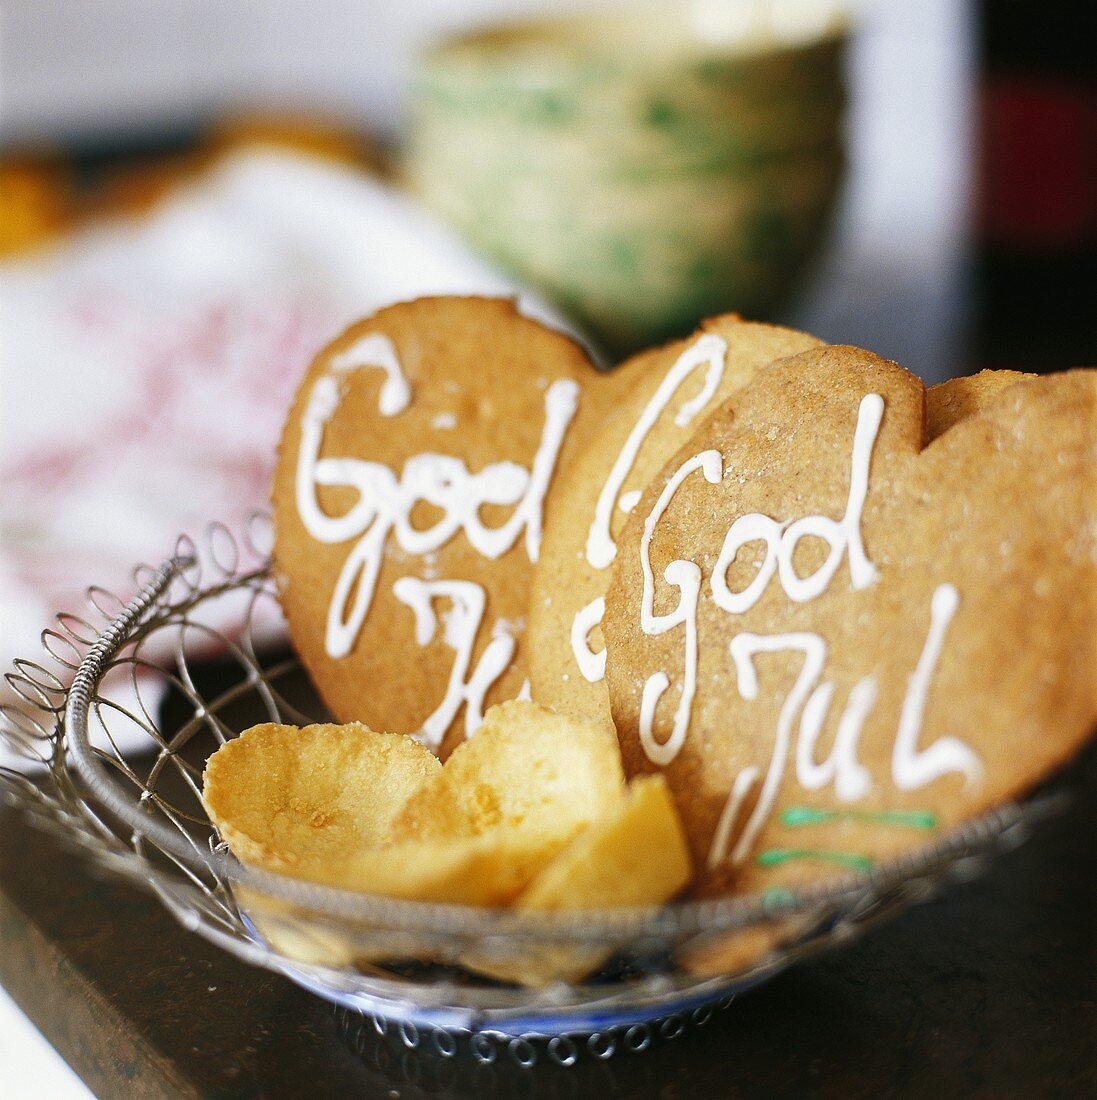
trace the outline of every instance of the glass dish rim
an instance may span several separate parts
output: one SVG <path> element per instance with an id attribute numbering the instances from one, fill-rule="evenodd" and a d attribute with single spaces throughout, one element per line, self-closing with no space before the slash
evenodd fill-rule
<path id="1" fill-rule="evenodd" d="M 250 571 L 233 573 L 225 583 L 206 587 L 192 582 L 188 599 L 172 604 L 161 599 L 171 583 L 195 564 L 193 557 L 177 554 L 161 563 L 137 594 L 96 638 L 82 659 L 68 688 L 55 751 L 66 756 L 92 795 L 135 834 L 147 839 L 187 867 L 209 871 L 225 882 L 249 888 L 327 920 L 374 927 L 462 935 L 500 935 L 570 941 L 618 940 L 622 937 L 663 939 L 730 931 L 806 912 L 841 910 L 877 899 L 909 880 L 945 870 L 969 856 L 978 855 L 1006 835 L 1053 813 L 1058 796 L 1037 794 L 1022 801 L 1001 804 L 961 824 L 926 844 L 864 871 L 848 872 L 799 891 L 773 890 L 745 895 L 671 902 L 662 906 L 538 912 L 397 899 L 309 882 L 244 865 L 220 846 L 202 852 L 179 832 L 148 816 L 146 800 L 134 796 L 99 759 L 104 754 L 90 743 L 89 712 L 95 691 L 111 660 L 141 628 L 154 621 L 156 608 L 165 614 L 271 574 L 270 560 Z M 121 857 L 139 861 L 146 859 L 132 847 L 119 847 Z"/>

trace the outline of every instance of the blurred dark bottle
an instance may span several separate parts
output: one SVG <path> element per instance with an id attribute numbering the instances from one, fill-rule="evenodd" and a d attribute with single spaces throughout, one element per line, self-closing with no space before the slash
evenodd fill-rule
<path id="1" fill-rule="evenodd" d="M 1038 371 L 1097 364 L 1097 32 L 1097 5 L 1087 0 L 978 0 L 976 33 L 979 52 L 977 100 L 979 129 L 975 228 L 973 368 L 1002 367 Z"/>

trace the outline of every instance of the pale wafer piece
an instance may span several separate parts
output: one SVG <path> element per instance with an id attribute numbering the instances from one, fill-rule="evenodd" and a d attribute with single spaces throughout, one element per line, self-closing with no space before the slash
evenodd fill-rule
<path id="1" fill-rule="evenodd" d="M 514 903 L 517 910 L 534 911 L 596 910 L 658 906 L 676 896 L 690 881 L 691 871 L 688 848 L 674 804 L 662 776 L 643 776 L 634 781 L 618 805 L 590 824 L 541 869 Z M 503 945 L 495 957 L 466 958 L 464 964 L 498 979 L 535 987 L 556 980 L 577 981 L 599 968 L 607 957 L 604 947 L 548 944 L 523 944 L 515 950 Z"/>
<path id="2" fill-rule="evenodd" d="M 213 823 L 238 859 L 273 871 L 300 874 L 312 865 L 341 863 L 358 851 L 384 846 L 392 840 L 391 824 L 410 796 L 442 772 L 441 764 L 426 748 L 411 739 L 375 732 L 360 724 L 293 726 L 268 723 L 252 727 L 220 748 L 207 762 L 203 782 L 203 801 Z"/>
<path id="3" fill-rule="evenodd" d="M 483 905 L 504 904 L 522 888 L 525 880 L 515 881 L 504 837 L 485 839 L 469 837 L 394 844 L 393 821 L 410 796 L 441 775 L 442 766 L 434 755 L 409 737 L 374 732 L 359 724 L 296 727 L 265 723 L 224 744 L 206 763 L 202 798 L 211 819 L 235 856 L 251 866 L 326 885 L 401 898 Z"/>
<path id="4" fill-rule="evenodd" d="M 517 908 L 531 910 L 600 909 L 654 905 L 666 901 L 683 889 L 690 879 L 690 858 L 676 809 L 662 776 L 640 776 L 629 786 L 626 797 L 583 830 L 542 869 L 516 901 Z"/>
<path id="5" fill-rule="evenodd" d="M 821 344 L 813 336 L 776 326 L 746 322 L 731 313 L 705 322 L 695 335 L 636 356 L 617 370 L 622 395 L 617 410 L 603 422 L 587 448 L 560 475 L 559 487 L 548 503 L 545 540 L 533 580 L 529 617 L 529 669 L 534 698 L 565 714 L 612 729 L 608 698 L 600 666 L 602 642 L 599 618 L 619 535 L 628 518 L 629 505 L 708 415 L 767 363 Z"/>
<path id="6" fill-rule="evenodd" d="M 937 415 L 942 434 L 925 446 L 924 388 L 912 374 L 857 348 L 826 348 L 771 366 L 712 417 L 651 483 L 620 541 L 626 547 L 607 596 L 608 681 L 628 772 L 663 771 L 677 799 L 706 892 L 785 887 L 861 870 L 921 844 L 1038 782 L 1079 748 L 1097 721 L 1094 538 L 1097 372 L 1079 371 L 1040 378 L 972 381 L 962 387 L 976 412 Z M 687 725 L 675 726 L 691 679 L 684 675 L 688 615 L 673 623 L 697 567 L 697 672 Z M 643 629 L 645 547 L 649 561 L 649 630 Z M 854 486 L 858 469 L 866 476 L 862 503 Z M 650 724 L 641 719 L 648 684 Z"/>
<path id="7" fill-rule="evenodd" d="M 511 702 L 492 709 L 476 739 L 460 746 L 445 767 L 419 743 L 403 735 L 376 733 L 359 724 L 296 727 L 268 724 L 254 727 L 221 748 L 206 763 L 203 797 L 209 816 L 234 854 L 247 864 L 314 882 L 388 896 L 476 905 L 505 905 L 515 898 L 545 863 L 586 826 L 618 807 L 625 796 L 618 747 L 602 731 L 588 729 L 527 702 Z"/>
<path id="8" fill-rule="evenodd" d="M 440 773 L 412 795 L 393 822 L 392 833 L 397 840 L 442 842 L 451 838 L 507 835 L 512 878 L 523 889 L 544 864 L 580 832 L 621 805 L 625 790 L 618 746 L 604 731 L 557 715 L 531 702 L 513 701 L 491 708 L 475 738 L 458 746 Z"/>

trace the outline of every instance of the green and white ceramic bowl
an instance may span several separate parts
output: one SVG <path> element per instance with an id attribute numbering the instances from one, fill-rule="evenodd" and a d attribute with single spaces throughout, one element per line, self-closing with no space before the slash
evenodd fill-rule
<path id="1" fill-rule="evenodd" d="M 616 354 L 687 331 L 703 315 L 731 309 L 758 316 L 786 293 L 822 238 L 843 174 L 844 51 L 846 32 L 841 10 L 830 0 L 747 0 L 737 5 L 694 0 L 477 32 L 441 43 L 425 56 L 416 88 L 405 174 L 411 189 L 484 251 L 554 298 Z"/>

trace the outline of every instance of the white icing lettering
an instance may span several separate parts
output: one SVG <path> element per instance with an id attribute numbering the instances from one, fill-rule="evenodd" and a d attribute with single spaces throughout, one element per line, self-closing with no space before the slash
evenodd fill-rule
<path id="1" fill-rule="evenodd" d="M 695 470 L 700 469 L 708 483 L 717 484 L 724 473 L 719 451 L 707 450 L 686 461 L 668 481 L 645 521 L 640 547 L 640 561 L 643 574 L 643 588 L 641 606 L 641 630 L 651 636 L 660 635 L 679 625 L 685 625 L 684 668 L 681 696 L 675 712 L 672 732 L 665 742 L 659 743 L 654 736 L 655 712 L 659 701 L 669 686 L 669 677 L 661 671 L 649 677 L 643 689 L 639 727 L 641 745 L 650 760 L 661 767 L 670 763 L 681 749 L 687 735 L 697 676 L 697 607 L 701 584 L 701 570 L 694 562 L 679 560 L 671 561 L 663 572 L 665 580 L 680 590 L 679 602 L 673 611 L 663 615 L 654 614 L 654 581 L 649 554 L 653 534 L 658 523 L 680 485 Z"/>
<path id="2" fill-rule="evenodd" d="M 764 515 L 753 513 L 740 516 L 733 522 L 726 535 L 711 578 L 711 587 L 713 599 L 717 606 L 731 613 L 742 613 L 750 609 L 758 601 L 777 569 L 777 552 L 785 526 Z M 726 573 L 741 547 L 755 541 L 765 542 L 766 552 L 756 575 L 744 590 L 733 593 L 727 584 Z"/>
<path id="3" fill-rule="evenodd" d="M 826 589 L 838 568 L 843 554 L 847 554 L 852 587 L 856 590 L 865 588 L 875 580 L 877 571 L 866 555 L 860 530 L 872 453 L 882 418 L 884 403 L 880 394 L 867 394 L 860 402 L 852 449 L 850 483 L 845 514 L 839 522 L 821 515 L 811 515 L 783 524 L 757 512 L 737 517 L 726 535 L 711 580 L 712 595 L 717 606 L 732 613 L 744 613 L 756 604 L 776 571 L 786 596 L 795 602 L 807 602 L 821 595 Z M 725 575 L 742 546 L 755 541 L 765 542 L 766 552 L 758 573 L 743 591 L 731 592 Z M 825 561 L 807 577 L 798 577 L 792 561 L 800 539 L 815 535 L 828 543 L 829 550 Z"/>
<path id="4" fill-rule="evenodd" d="M 601 623 L 605 610 L 605 596 L 593 600 L 579 611 L 574 618 L 570 638 L 573 655 L 581 673 L 588 682 L 594 683 L 604 679 L 606 668 L 606 653 L 605 648 L 596 653 L 591 650 L 589 644 L 589 635 L 594 628 Z"/>
<path id="5" fill-rule="evenodd" d="M 379 410 L 384 417 L 392 417 L 404 411 L 411 402 L 412 394 L 410 385 L 403 371 L 394 345 L 388 337 L 380 333 L 371 333 L 361 338 L 344 351 L 332 357 L 329 363 L 329 370 L 340 373 L 368 367 L 375 367 L 384 370 L 386 377 L 379 395 Z"/>
<path id="6" fill-rule="evenodd" d="M 471 737 L 482 723 L 485 694 L 510 665 L 516 646 L 515 639 L 501 623 L 496 623 L 491 640 L 469 677 L 469 670 L 476 637 L 482 623 L 487 597 L 482 586 L 470 581 L 424 581 L 416 577 L 404 576 L 393 584 L 393 595 L 411 609 L 414 615 L 416 641 L 421 647 L 430 644 L 437 632 L 437 618 L 433 606 L 433 600 L 443 598 L 450 600 L 451 609 L 443 615 L 443 640 L 455 653 L 444 697 L 415 736 L 431 749 L 437 750 L 463 703 L 465 705 L 465 737 Z"/>
<path id="7" fill-rule="evenodd" d="M 940 584 L 931 597 L 931 620 L 925 643 L 915 669 L 908 681 L 908 687 L 901 711 L 892 755 L 892 779 L 900 790 L 917 789 L 950 772 L 962 773 L 968 783 L 977 781 L 983 772 L 980 762 L 968 745 L 953 737 L 942 737 L 920 752 L 916 747 L 923 720 L 925 704 L 933 674 L 942 649 L 945 632 L 959 606 L 959 593 L 952 584 Z"/>
<path id="8" fill-rule="evenodd" d="M 737 840 L 731 859 L 735 865 L 746 859 L 759 829 L 770 814 L 780 783 L 796 711 L 802 706 L 795 757 L 797 782 L 804 790 L 817 790 L 833 782 L 838 799 L 848 803 L 865 797 L 873 787 L 870 775 L 857 758 L 857 744 L 863 725 L 876 700 L 877 684 L 873 677 L 864 677 L 852 688 L 839 721 L 833 750 L 824 764 L 815 763 L 815 749 L 833 696 L 833 685 L 827 681 L 812 688 L 825 662 L 826 650 L 822 639 L 816 634 L 758 635 L 743 632 L 733 638 L 729 646 L 737 669 L 740 694 L 746 701 L 757 697 L 758 683 L 752 659 L 755 653 L 799 649 L 805 653 L 805 663 L 779 714 L 776 739 L 769 769 L 754 811 Z M 926 642 L 908 685 L 899 718 L 892 754 L 892 780 L 900 790 L 916 790 L 951 772 L 962 773 L 969 784 L 982 776 L 982 764 L 970 747 L 954 737 L 942 737 L 920 752 L 916 747 L 931 679 L 942 649 L 945 632 L 959 605 L 959 594 L 953 585 L 941 584 L 931 598 L 931 620 Z M 739 774 L 717 827 L 709 854 L 709 866 L 714 866 L 725 858 L 730 832 L 754 779 L 743 778 L 757 769 L 747 767 Z"/>
<path id="9" fill-rule="evenodd" d="M 833 748 L 824 762 L 816 762 L 816 750 L 829 713 L 835 689 L 832 682 L 819 682 L 826 662 L 826 642 L 817 633 L 801 632 L 768 635 L 740 632 L 729 643 L 741 697 L 748 702 L 759 695 L 755 657 L 761 653 L 801 652 L 804 661 L 779 711 L 772 754 L 756 800 L 732 845 L 733 832 L 759 779 L 759 768 L 748 764 L 736 776 L 716 828 L 707 858 L 710 868 L 729 858 L 733 864 L 743 863 L 772 811 L 782 782 L 798 717 L 795 763 L 797 783 L 811 792 L 832 784 L 840 802 L 862 800 L 872 789 L 872 776 L 856 757 L 859 737 L 878 696 L 874 677 L 861 678 L 852 688 L 838 722 Z M 868 393 L 860 402 L 852 447 L 847 505 L 841 521 L 815 514 L 783 523 L 757 512 L 737 517 L 728 529 L 714 567 L 710 587 L 714 604 L 730 614 L 744 614 L 756 605 L 776 574 L 788 599 L 806 603 L 824 593 L 846 555 L 853 590 L 863 589 L 875 581 L 878 571 L 865 552 L 861 530 L 872 456 L 884 412 L 883 397 Z M 683 464 L 666 485 L 645 523 L 639 550 L 643 581 L 640 624 L 644 633 L 655 636 L 684 623 L 686 630 L 682 695 L 670 737 L 660 744 L 652 735 L 657 705 L 671 682 L 667 673 L 659 670 L 645 681 L 641 696 L 638 738 L 654 764 L 665 766 L 677 756 L 687 736 L 697 671 L 697 616 L 701 571 L 693 561 L 671 561 L 663 576 L 681 591 L 677 607 L 667 615 L 654 615 L 654 581 L 649 552 L 655 528 L 681 482 L 698 467 L 714 485 L 721 477 L 719 452 L 706 451 Z M 959 607 L 959 594 L 952 584 L 941 584 L 932 595 L 928 634 L 901 707 L 893 748 L 891 775 L 899 790 L 915 790 L 950 772 L 961 773 L 969 783 L 979 779 L 983 767 L 974 752 L 958 739 L 944 736 L 923 750 L 916 748 L 928 694 L 948 626 Z M 726 574 L 742 548 L 756 542 L 765 548 L 754 578 L 740 591 L 731 590 Z M 820 537 L 829 547 L 825 561 L 807 577 L 797 575 L 793 563 L 796 547 L 804 537 Z M 573 635 L 585 644 L 588 627 L 577 618 Z"/>
<path id="10" fill-rule="evenodd" d="M 865 797 L 872 787 L 870 772 L 856 759 L 857 744 L 864 722 L 876 699 L 877 689 L 874 678 L 866 677 L 856 683 L 850 691 L 846 706 L 839 721 L 834 746 L 828 759 L 822 764 L 815 763 L 815 748 L 828 712 L 834 688 L 829 682 L 819 685 L 806 702 L 800 723 L 796 754 L 796 773 L 799 784 L 806 790 L 817 790 L 833 782 L 836 794 L 840 801 L 849 802 Z"/>
<path id="11" fill-rule="evenodd" d="M 324 648 L 331 658 L 341 658 L 351 651 L 371 606 L 386 542 L 392 533 L 403 550 L 418 555 L 437 550 L 462 530 L 475 550 L 492 560 L 511 550 L 524 529 L 527 557 L 536 562 L 540 548 L 544 500 L 567 428 L 577 409 L 579 386 L 567 379 L 554 383 L 545 394 L 545 425 L 530 471 L 512 462 L 493 463 L 472 474 L 460 458 L 429 453 L 409 457 L 399 478 L 383 464 L 350 458 L 320 458 L 324 428 L 338 407 L 340 396 L 337 382 L 329 373 L 316 381 L 306 403 L 296 475 L 296 505 L 308 534 L 322 542 L 335 543 L 357 538 L 339 574 L 328 611 Z M 355 489 L 358 498 L 342 516 L 330 516 L 320 507 L 316 491 L 321 485 Z M 432 526 L 417 530 L 410 517 L 420 501 L 436 506 L 444 514 Z M 488 505 L 516 506 L 507 521 L 494 529 L 483 524 L 479 509 Z"/>
<path id="12" fill-rule="evenodd" d="M 818 634 L 807 632 L 766 635 L 743 632 L 731 639 L 729 649 L 736 667 L 740 696 L 746 700 L 756 699 L 758 692 L 758 680 L 753 658 L 758 654 L 797 651 L 803 652 L 804 661 L 792 688 L 786 697 L 778 716 L 775 744 L 758 799 L 737 840 L 731 855 L 732 863 L 739 864 L 747 857 L 757 834 L 770 814 L 782 780 L 794 719 L 820 676 L 826 659 L 826 644 Z"/>
<path id="13" fill-rule="evenodd" d="M 682 405 L 675 417 L 675 423 L 682 428 L 709 403 L 717 390 L 724 371 L 727 343 L 722 337 L 709 333 L 703 335 L 681 354 L 669 370 L 632 429 L 608 476 L 597 501 L 586 544 L 586 558 L 592 567 L 604 570 L 616 556 L 616 545 L 611 533 L 611 517 L 616 503 L 626 512 L 639 501 L 639 493 L 633 491 L 622 496 L 621 490 L 645 439 L 680 387 L 698 366 L 708 364 L 702 390 L 693 398 Z"/>
<path id="14" fill-rule="evenodd" d="M 759 770 L 752 766 L 746 766 L 738 772 L 718 823 L 705 864 L 711 869 L 715 868 L 725 859 L 733 828 L 739 817 L 743 805 L 759 776 Z"/>

